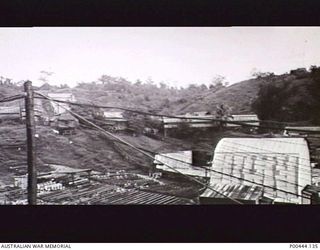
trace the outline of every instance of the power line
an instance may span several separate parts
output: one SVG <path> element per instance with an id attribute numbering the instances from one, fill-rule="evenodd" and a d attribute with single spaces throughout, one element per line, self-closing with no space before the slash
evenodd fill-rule
<path id="1" fill-rule="evenodd" d="M 199 120 L 204 121 L 219 122 L 223 124 L 233 124 L 247 127 L 251 127 L 264 129 L 277 130 L 283 130 L 284 128 L 270 126 L 260 125 L 249 124 L 249 123 L 264 122 L 262 121 L 249 120 L 245 121 L 234 121 L 212 118 L 203 118 L 195 117 L 175 116 L 162 114 L 158 114 L 142 111 L 135 110 L 127 108 L 111 106 L 106 106 L 90 104 L 86 104 L 67 101 L 58 100 L 54 99 L 50 99 L 51 101 L 68 104 L 77 106 L 86 107 L 99 108 L 112 109 L 116 109 L 124 111 L 126 111 L 143 115 L 147 115 L 152 116 L 172 118 L 183 120 Z M 290 131 L 303 132 L 313 134 L 320 134 L 319 132 L 300 129 L 287 129 L 285 130 Z M 43 95 L 42 94 L 38 92 L 39 95 Z"/>
<path id="2" fill-rule="evenodd" d="M 261 150 L 263 149 L 259 148 L 252 146 L 242 144 L 234 142 L 232 142 L 232 144 L 236 144 L 236 145 L 245 147 L 255 149 Z M 310 160 L 310 159 L 298 156 L 300 157 L 298 158 L 305 160 L 309 162 Z M 263 150 L 269 151 L 271 153 L 276 153 L 274 154 L 279 153 L 271 150 L 265 149 L 264 149 Z M 310 167 L 310 165 L 300 164 L 302 166 L 306 167 L 308 170 Z M 288 162 L 293 163 L 293 162 L 288 161 Z M 226 143 L 228 143 L 227 141 Z M 249 152 L 248 150 L 247 152 Z"/>
<path id="3" fill-rule="evenodd" d="M 220 174 L 229 176 L 245 181 L 250 182 L 254 184 L 269 188 L 271 188 L 274 190 L 300 197 L 309 198 L 298 194 L 288 191 L 274 187 L 263 184 L 262 184 L 255 182 L 239 177 L 231 175 L 221 172 L 204 167 L 201 167 L 204 169 L 208 171 L 218 172 Z M 144 149 L 140 147 L 138 148 L 137 146 L 137 148 L 147 152 L 155 154 L 155 152 Z M 189 177 L 189 176 L 184 174 L 172 167 L 169 168 L 174 170 L 174 171 L 184 175 L 185 176 Z M 152 157 L 155 161 L 159 162 L 164 165 L 167 166 L 169 166 L 168 165 L 158 160 L 157 160 L 153 157 Z M 189 165 L 189 166 L 193 166 L 190 163 L 180 160 L 179 161 Z M 303 187 L 303 186 L 296 184 L 293 185 L 298 186 Z M 123 143 L 121 140 L 121 144 L 122 143 L 128 146 L 126 143 Z M 227 161 L 219 160 L 222 161 L 225 163 Z M 285 183 L 286 181 L 283 180 Z M 281 181 L 283 181 L 282 180 L 278 180 Z M 174 160 L 176 160 L 175 158 Z M 209 187 L 208 185 L 207 187 Z"/>
<path id="4" fill-rule="evenodd" d="M 237 155 L 242 156 L 246 155 L 247 156 L 257 155 L 257 159 L 259 155 L 260 156 L 265 156 L 269 154 L 274 154 L 288 157 L 289 158 L 290 156 L 294 156 L 300 159 L 305 159 L 295 154 L 284 153 L 280 153 L 272 151 L 266 152 L 260 152 L 240 151 L 233 151 L 239 149 L 235 146 L 236 147 L 226 146 L 219 146 L 222 148 L 226 150 L 230 150 L 231 151 L 216 152 L 219 154 L 231 153 Z M 292 167 L 297 164 L 297 162 L 293 162 L 288 160 L 286 160 L 286 162 L 291 164 L 292 165 L 279 164 L 278 162 L 278 165 Z M 302 166 L 301 169 L 310 170 L 312 166 L 300 163 L 299 165 Z M 274 161 L 270 159 L 266 158 L 261 160 L 272 162 L 270 163 L 274 163 Z M 241 145 L 245 146 L 246 145 L 241 144 Z M 228 145 L 232 145 L 234 144 L 230 144 Z M 286 159 L 282 159 L 283 161 Z M 240 147 L 240 144 L 236 144 L 239 145 Z"/>
<path id="5" fill-rule="evenodd" d="M 279 180 L 279 181 L 291 184 L 297 186 L 304 187 L 295 183 L 290 182 L 283 180 Z M 145 148 L 137 147 L 140 149 L 149 153 L 150 153 L 156 154 L 157 153 L 149 150 L 143 149 Z M 268 176 L 272 178 L 274 177 L 272 176 L 270 176 L 265 174 L 263 175 L 262 173 L 262 176 Z M 188 163 L 180 160 L 179 160 L 177 161 L 179 161 L 183 163 Z M 169 158 L 171 157 L 168 157 L 164 155 L 160 154 L 165 157 Z M 170 159 L 178 160 L 174 158 L 173 158 Z M 188 165 L 192 166 L 191 164 Z M 208 152 L 210 151 L 205 151 Z M 261 163 L 260 165 L 262 166 Z M 293 167 L 295 166 L 290 166 Z"/>
<path id="6" fill-rule="evenodd" d="M 198 183 L 227 198 L 238 204 L 242 204 L 242 203 L 217 191 L 210 187 L 209 185 L 205 184 L 198 180 L 192 177 L 188 176 L 184 174 L 167 164 L 155 159 L 153 156 L 147 153 L 133 145 L 118 137 L 100 127 L 89 121 L 85 118 L 68 109 L 63 107 L 60 105 L 63 108 L 68 112 L 77 118 L 82 120 L 86 122 L 94 127 L 99 130 L 106 135 L 112 137 L 135 150 L 152 159 L 157 161 L 178 173 Z M 38 94 L 49 100 L 54 101 L 54 100 L 42 94 L 37 92 L 37 94 Z"/>
<path id="7" fill-rule="evenodd" d="M 0 100 L 0 103 L 10 102 L 21 99 L 25 97 L 23 94 L 18 94 L 20 95 L 17 95 L 6 97 Z"/>

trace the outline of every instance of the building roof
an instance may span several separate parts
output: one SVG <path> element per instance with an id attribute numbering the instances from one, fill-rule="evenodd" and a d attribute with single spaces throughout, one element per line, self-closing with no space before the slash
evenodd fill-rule
<path id="1" fill-rule="evenodd" d="M 48 96 L 52 98 L 57 99 L 57 98 L 60 99 L 69 99 L 74 97 L 75 96 L 71 93 L 48 93 Z"/>
<path id="2" fill-rule="evenodd" d="M 125 123 L 123 122 L 128 122 L 128 120 L 123 117 L 123 112 L 113 111 L 105 111 L 107 112 L 103 112 L 104 120 L 109 121 L 113 123 L 115 122 L 120 123 L 120 122 Z"/>
<path id="3" fill-rule="evenodd" d="M 234 114 L 230 116 L 232 117 L 231 118 L 236 121 L 250 120 L 251 121 L 259 121 L 258 116 L 255 114 Z"/>
<path id="4" fill-rule="evenodd" d="M 204 115 L 202 116 L 198 115 L 194 115 L 189 114 L 185 115 L 181 115 L 177 116 L 182 118 L 175 118 L 163 117 L 164 127 L 167 128 L 174 128 L 178 127 L 179 124 L 187 124 L 191 127 L 201 127 L 199 128 L 208 127 L 212 127 L 216 126 L 216 123 L 211 120 L 207 120 L 209 119 L 213 119 L 217 118 L 213 115 Z M 204 118 L 202 121 L 201 118 Z M 184 119 L 187 118 L 189 119 Z"/>
<path id="5" fill-rule="evenodd" d="M 211 198 L 227 198 L 224 196 L 235 199 L 240 200 L 256 200 L 263 196 L 263 188 L 259 186 L 250 186 L 238 184 L 216 184 L 211 186 L 210 186 L 213 190 L 210 189 L 206 189 L 204 193 L 200 196 L 202 197 Z M 214 190 L 218 191 L 216 192 L 212 191 Z M 221 193 L 223 194 L 218 194 Z"/>
<path id="6" fill-rule="evenodd" d="M 287 129 L 293 129 L 311 131 L 320 131 L 320 126 L 288 126 L 284 128 Z M 298 130 L 297 132 L 299 132 Z"/>
<path id="7" fill-rule="evenodd" d="M 259 120 L 257 115 L 255 114 L 240 114 L 238 115 L 232 115 L 227 118 L 227 120 L 232 121 L 241 122 L 245 122 L 246 124 L 255 125 L 259 125 Z M 242 125 L 237 124 L 227 123 L 227 127 L 238 127 Z"/>
<path id="8" fill-rule="evenodd" d="M 118 119 L 123 118 L 123 112 L 115 111 L 104 111 L 103 114 L 105 118 L 114 118 Z"/>
<path id="9" fill-rule="evenodd" d="M 210 186 L 218 183 L 231 184 L 241 184 L 248 185 L 257 184 L 262 184 L 271 188 L 265 188 L 265 192 L 269 197 L 273 199 L 277 198 L 292 202 L 299 203 L 301 199 L 296 194 L 301 195 L 301 191 L 306 185 L 311 184 L 311 170 L 308 145 L 306 141 L 302 138 L 225 138 L 220 140 L 215 149 L 212 165 L 212 169 L 221 172 L 219 173 L 211 171 Z M 289 194 L 275 189 L 280 189 L 293 194 Z"/>

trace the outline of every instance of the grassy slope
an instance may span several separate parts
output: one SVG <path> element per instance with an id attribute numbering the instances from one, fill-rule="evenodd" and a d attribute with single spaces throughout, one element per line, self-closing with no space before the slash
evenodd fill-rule
<path id="1" fill-rule="evenodd" d="M 183 107 L 179 107 L 176 111 L 181 113 L 205 110 L 214 110 L 218 104 L 225 104 L 232 108 L 232 111 L 237 113 L 246 112 L 250 112 L 251 108 L 250 106 L 252 101 L 256 98 L 259 88 L 261 81 L 254 79 L 249 80 L 237 83 L 213 93 L 209 93 L 199 97 L 193 100 Z"/>

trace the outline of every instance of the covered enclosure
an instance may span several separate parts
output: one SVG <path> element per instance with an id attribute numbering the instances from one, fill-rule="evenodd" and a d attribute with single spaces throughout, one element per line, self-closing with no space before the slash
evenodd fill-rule
<path id="1" fill-rule="evenodd" d="M 193 164 L 193 152 L 190 150 L 186 151 L 180 151 L 172 153 L 164 153 L 155 155 L 154 165 L 155 163 L 156 165 L 156 169 L 166 172 L 176 173 L 175 169 L 181 173 L 185 174 L 185 175 L 201 177 L 206 177 L 208 176 L 208 172 L 205 167 L 195 166 Z M 166 164 L 170 166 L 170 167 L 166 166 L 165 163 Z"/>
<path id="2" fill-rule="evenodd" d="M 259 119 L 257 115 L 255 114 L 244 114 L 240 115 L 232 115 L 226 120 L 230 121 L 239 122 L 251 125 L 255 125 L 258 126 L 259 124 Z M 231 123 L 227 123 L 226 127 L 240 127 L 241 125 Z"/>
<path id="3" fill-rule="evenodd" d="M 276 202 L 293 203 L 302 204 L 302 191 L 305 186 L 311 184 L 311 169 L 308 145 L 304 138 L 225 138 L 220 140 L 216 147 L 210 173 L 210 187 L 219 184 L 226 184 L 259 185 L 264 188 L 264 196 L 274 200 Z"/>

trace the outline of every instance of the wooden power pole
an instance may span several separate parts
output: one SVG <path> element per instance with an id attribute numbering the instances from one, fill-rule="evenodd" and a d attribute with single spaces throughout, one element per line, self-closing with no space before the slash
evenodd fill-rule
<path id="1" fill-rule="evenodd" d="M 25 104 L 26 122 L 27 144 L 27 150 L 28 172 L 28 187 L 27 185 L 28 193 L 28 205 L 36 205 L 37 193 L 37 181 L 36 164 L 35 147 L 34 143 L 35 139 L 35 131 L 34 108 L 34 94 L 32 88 L 32 83 L 28 80 L 24 85 L 25 93 L 26 91 Z"/>

